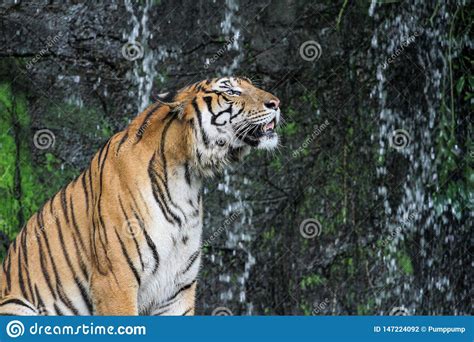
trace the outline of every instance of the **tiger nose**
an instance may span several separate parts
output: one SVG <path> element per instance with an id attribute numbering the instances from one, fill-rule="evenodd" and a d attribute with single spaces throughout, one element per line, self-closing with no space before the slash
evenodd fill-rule
<path id="1" fill-rule="evenodd" d="M 280 103 L 279 99 L 273 99 L 264 103 L 264 104 L 266 108 L 275 110 L 279 108 Z"/>

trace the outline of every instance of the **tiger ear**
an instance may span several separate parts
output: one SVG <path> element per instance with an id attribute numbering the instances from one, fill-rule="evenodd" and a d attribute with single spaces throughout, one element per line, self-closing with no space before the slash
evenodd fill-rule
<path id="1" fill-rule="evenodd" d="M 247 82 L 251 84 L 253 84 L 253 83 L 250 78 L 243 76 L 238 76 L 238 78 L 239 78 L 246 81 Z"/>
<path id="2" fill-rule="evenodd" d="M 191 109 L 191 104 L 188 101 L 184 102 L 176 102 L 171 105 L 175 105 L 171 108 L 171 112 L 176 114 L 179 120 L 189 121 L 192 120 L 193 116 L 193 112 Z"/>

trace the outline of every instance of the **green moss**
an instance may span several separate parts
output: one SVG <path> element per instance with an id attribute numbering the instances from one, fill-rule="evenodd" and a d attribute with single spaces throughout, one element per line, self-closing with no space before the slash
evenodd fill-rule
<path id="1" fill-rule="evenodd" d="M 412 264 L 411 259 L 408 255 L 403 252 L 399 252 L 397 256 L 397 261 L 400 268 L 404 273 L 409 275 L 413 274 L 413 268 Z"/>
<path id="2" fill-rule="evenodd" d="M 26 107 L 26 98 L 22 95 L 14 95 L 11 90 L 9 84 L 0 84 L 0 149 L 2 153 L 0 160 L 0 230 L 7 234 L 10 239 L 13 238 L 29 217 L 37 208 L 37 204 L 35 199 L 37 195 L 34 185 L 36 180 L 32 169 L 28 143 L 30 140 L 29 128 L 30 122 Z"/>
<path id="3" fill-rule="evenodd" d="M 325 278 L 318 274 L 315 273 L 304 277 L 303 278 L 300 283 L 300 286 L 302 290 L 310 289 L 316 286 L 325 284 L 327 280 Z"/>
<path id="4" fill-rule="evenodd" d="M 303 315 L 308 316 L 310 316 L 312 313 L 312 308 L 308 303 L 304 302 L 300 304 L 300 308 L 303 312 Z"/>
<path id="5" fill-rule="evenodd" d="M 263 232 L 263 239 L 266 241 L 272 241 L 274 239 L 275 235 L 275 229 L 274 227 L 270 227 L 272 228 Z"/>

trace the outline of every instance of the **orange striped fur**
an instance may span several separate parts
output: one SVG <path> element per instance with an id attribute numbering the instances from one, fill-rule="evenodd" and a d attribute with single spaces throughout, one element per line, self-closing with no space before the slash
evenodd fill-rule
<path id="1" fill-rule="evenodd" d="M 76 179 L 64 187 L 32 216 L 10 246 L 0 273 L 0 315 L 194 315 L 195 290 L 201 255 L 202 209 L 201 180 L 219 171 L 228 163 L 241 158 L 252 147 L 272 149 L 279 141 L 274 129 L 280 118 L 279 100 L 272 95 L 252 85 L 249 79 L 230 77 L 203 81 L 184 88 L 175 94 L 168 94 L 136 117 L 126 129 L 112 136 L 93 158 L 88 168 Z"/>

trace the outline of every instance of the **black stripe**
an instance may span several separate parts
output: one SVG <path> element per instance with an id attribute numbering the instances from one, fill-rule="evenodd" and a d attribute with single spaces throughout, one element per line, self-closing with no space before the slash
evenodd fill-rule
<path id="1" fill-rule="evenodd" d="M 195 111 L 198 118 L 199 128 L 203 142 L 206 147 L 209 145 L 209 140 L 203 129 L 202 124 L 202 115 L 200 110 L 199 110 L 196 98 L 194 98 L 192 102 L 192 105 Z"/>
<path id="2" fill-rule="evenodd" d="M 145 130 L 149 124 L 149 119 L 162 104 L 160 102 L 156 102 L 158 103 L 153 104 L 148 110 L 146 115 L 145 118 L 137 131 L 134 142 L 134 144 L 138 143 L 142 138 Z"/>
<path id="3" fill-rule="evenodd" d="M 67 186 L 63 188 L 62 188 L 60 192 L 61 204 L 64 216 L 65 216 L 66 223 L 69 225 L 69 218 L 68 214 L 67 203 L 66 192 Z M 51 206 L 51 212 L 53 216 L 55 216 L 53 213 L 52 208 Z"/>
<path id="4" fill-rule="evenodd" d="M 80 229 L 77 222 L 74 212 L 74 207 L 72 198 L 72 194 L 70 198 L 71 215 L 72 225 L 78 237 L 82 250 L 86 251 L 86 248 L 80 232 Z M 74 238 L 74 234 L 72 234 L 73 236 Z"/>
<path id="5" fill-rule="evenodd" d="M 101 214 L 101 198 L 102 194 L 103 174 L 105 163 L 109 150 L 111 139 L 109 139 L 106 145 L 106 151 L 102 164 L 100 161 L 104 147 L 100 151 L 98 159 L 99 179 L 99 195 L 97 203 L 97 214 L 99 221 L 101 227 L 104 232 L 105 238 L 105 242 L 101 233 L 97 228 L 97 223 L 95 219 L 93 219 L 92 226 L 92 240 L 93 238 L 92 246 L 93 252 L 96 257 L 98 266 L 98 272 L 105 275 L 105 271 L 100 267 L 101 265 L 98 260 L 97 245 L 96 247 L 97 239 L 98 234 L 98 240 L 101 245 L 103 251 L 107 250 L 108 241 L 107 232 L 103 218 Z M 107 253 L 105 253 L 105 258 L 110 268 L 111 262 L 109 257 Z"/>
<path id="6" fill-rule="evenodd" d="M 238 116 L 243 112 L 244 108 L 243 106 L 235 115 L 231 115 L 229 121 L 231 124 L 232 122 L 232 120 Z"/>
<path id="7" fill-rule="evenodd" d="M 144 230 L 144 234 L 148 245 L 152 252 L 154 258 L 155 264 L 155 268 L 154 266 L 153 273 L 154 273 L 157 271 L 160 261 L 156 246 L 146 230 L 145 228 Z"/>
<path id="8" fill-rule="evenodd" d="M 88 170 L 88 184 L 90 189 L 92 200 L 93 202 L 94 198 L 94 193 L 92 189 L 93 189 L 92 178 L 92 172 L 91 168 L 92 164 L 90 164 Z"/>
<path id="9" fill-rule="evenodd" d="M 56 281 L 56 291 L 59 296 L 59 297 L 64 304 L 76 315 L 80 314 L 79 313 L 78 311 L 67 297 L 63 292 L 63 288 L 61 280 L 53 257 L 51 251 L 48 238 L 46 232 L 42 231 L 48 256 L 49 256 Z M 56 224 L 59 225 L 59 221 L 57 217 L 56 220 Z M 51 202 L 51 206 L 52 208 L 52 204 Z"/>
<path id="10" fill-rule="evenodd" d="M 81 294 L 81 296 L 83 300 L 86 305 L 88 310 L 88 314 L 91 315 L 93 310 L 93 308 L 91 300 L 89 296 L 89 294 L 85 288 L 77 277 L 74 277 L 75 282 Z"/>
<path id="11" fill-rule="evenodd" d="M 148 172 L 150 179 L 152 187 L 152 192 L 155 199 L 164 215 L 165 219 L 172 224 L 176 223 L 172 220 L 180 219 L 175 214 L 171 213 L 169 208 L 166 202 L 162 191 L 157 180 L 161 178 L 154 168 L 154 164 L 155 154 L 150 161 L 148 168 Z"/>
<path id="12" fill-rule="evenodd" d="M 90 212 L 89 211 L 89 203 L 88 192 L 86 183 L 85 176 L 87 172 L 87 169 L 82 175 L 82 177 L 81 182 L 84 193 L 85 200 L 86 206 L 86 213 Z"/>
<path id="13" fill-rule="evenodd" d="M 120 140 L 117 146 L 116 151 L 116 155 L 118 155 L 120 149 L 123 143 L 127 140 L 129 135 L 128 136 L 128 131 L 126 131 L 122 138 Z"/>
<path id="14" fill-rule="evenodd" d="M 81 269 L 82 274 L 85 279 L 88 280 L 89 276 L 88 277 L 88 272 L 84 263 L 80 249 L 77 241 L 76 236 L 73 232 L 71 235 L 72 237 L 75 251 L 77 260 L 78 260 L 80 269 Z M 81 245 L 82 251 L 86 251 L 80 232 L 79 227 L 78 227 L 74 212 L 74 207 L 73 205 L 72 194 L 70 198 L 71 208 L 71 215 L 73 226 L 79 237 L 79 241 Z"/>
<path id="15" fill-rule="evenodd" d="M 63 316 L 64 314 L 57 305 L 55 302 L 54 305 L 53 305 L 57 315 Z"/>
<path id="16" fill-rule="evenodd" d="M 189 270 L 193 265 L 196 261 L 201 252 L 201 250 L 197 250 L 197 251 L 193 253 L 187 263 L 187 268 L 186 266 L 185 270 L 181 273 L 184 274 L 189 271 Z"/>
<path id="17" fill-rule="evenodd" d="M 31 310 L 36 312 L 36 308 L 33 307 L 28 303 L 16 298 L 11 298 L 13 299 L 8 299 L 0 303 L 0 306 L 3 306 L 9 304 L 15 304 L 26 307 L 27 308 Z"/>
<path id="18" fill-rule="evenodd" d="M 20 248 L 17 254 L 18 264 L 18 283 L 22 297 L 26 297 L 25 290 L 25 285 L 23 279 L 22 269 L 23 269 L 21 261 L 21 255 L 22 251 L 21 248 Z"/>
<path id="19" fill-rule="evenodd" d="M 214 116 L 215 115 L 212 109 L 212 98 L 213 100 L 212 96 L 204 96 L 203 99 L 205 102 L 207 106 L 208 111 Z"/>
<path id="20" fill-rule="evenodd" d="M 141 209 L 139 208 L 131 191 L 129 189 L 129 193 L 135 205 L 136 211 L 135 209 L 132 208 L 133 213 L 135 217 L 138 221 L 141 228 L 143 232 L 148 246 L 151 250 L 154 258 L 155 264 L 154 268 L 152 272 L 154 273 L 157 271 L 160 261 L 156 246 L 151 238 L 148 233 L 146 229 L 145 225 L 143 221 L 139 215 L 136 210 Z M 122 211 L 123 211 L 126 218 L 128 219 L 127 216 L 124 211 L 122 205 Z M 140 261 L 141 259 L 141 254 L 139 250 L 138 252 L 140 256 Z M 142 263 L 142 270 L 143 268 L 143 261 Z M 138 249 L 138 244 L 137 246 L 137 251 Z M 133 237 L 134 239 L 135 241 L 135 237 Z"/>
<path id="21" fill-rule="evenodd" d="M 78 279 L 75 275 L 76 273 L 73 266 L 68 253 L 65 242 L 61 227 L 58 219 L 56 217 L 56 223 L 58 235 L 61 244 L 64 257 L 69 268 L 71 272 L 74 277 L 75 282 L 83 298 L 85 303 L 88 307 L 88 308 L 91 307 L 90 301 L 85 295 L 85 290 Z M 90 309 L 89 312 L 91 311 Z"/>
<path id="22" fill-rule="evenodd" d="M 164 181 L 163 182 L 169 202 L 176 208 L 182 212 L 180 213 L 184 216 L 185 220 L 187 219 L 185 214 L 183 210 L 172 200 L 168 184 L 168 177 L 167 162 L 165 152 L 166 136 L 169 128 L 176 118 L 175 114 L 169 120 L 163 129 L 160 145 L 160 152 L 162 161 Z M 178 221 L 178 224 L 181 228 L 181 219 L 177 216 L 171 215 Z"/>
<path id="23" fill-rule="evenodd" d="M 139 246 L 138 241 L 137 241 L 134 233 L 132 231 L 132 237 L 134 241 L 138 256 L 139 256 L 140 261 L 142 268 L 142 272 L 144 269 L 144 264 L 141 252 Z M 118 198 L 120 207 L 127 223 L 129 222 L 129 219 L 127 214 L 125 210 L 121 199 L 120 196 Z"/>
<path id="24" fill-rule="evenodd" d="M 105 242 L 105 244 L 102 240 L 102 234 L 98 234 L 105 251 L 108 243 L 107 230 L 105 229 L 105 225 L 101 212 L 101 202 L 103 183 L 103 175 L 105 167 L 105 162 L 107 158 L 109 151 L 111 141 L 109 138 L 109 141 L 106 146 L 106 150 L 103 161 L 102 162 L 99 169 L 100 169 L 99 174 L 99 195 L 97 209 L 98 213 L 99 221 L 104 232 Z"/>
<path id="25" fill-rule="evenodd" d="M 190 167 L 188 161 L 186 161 L 184 165 L 185 173 L 185 179 L 188 185 L 191 185 L 191 178 Z"/>
<path id="26" fill-rule="evenodd" d="M 19 275 L 19 281 L 21 288 L 22 293 L 24 298 L 28 300 L 33 297 L 32 289 L 28 266 L 28 255 L 27 242 L 26 244 L 27 238 L 27 227 L 25 226 L 21 231 L 20 235 L 19 256 L 18 265 L 19 271 L 18 269 Z M 27 296 L 24 286 L 24 282 L 25 280 L 29 293 Z M 20 262 L 20 255 L 23 255 L 23 262 Z M 25 272 L 26 274 L 24 278 L 22 272 Z"/>
<path id="27" fill-rule="evenodd" d="M 42 308 L 44 307 L 44 302 L 39 292 L 37 285 L 35 283 L 34 288 L 36 301 L 37 307 Z"/>
<path id="28" fill-rule="evenodd" d="M 174 299 L 181 293 L 184 291 L 188 290 L 195 282 L 195 280 L 190 283 L 186 285 L 185 285 L 179 289 L 176 293 L 165 301 L 166 302 L 172 301 Z"/>
<path id="29" fill-rule="evenodd" d="M 40 265 L 42 273 L 46 281 L 48 287 L 50 291 L 54 298 L 55 300 L 56 298 L 56 294 L 53 288 L 51 281 L 50 276 L 45 264 L 46 263 L 45 256 L 43 250 L 43 246 L 40 239 L 38 237 L 38 242 L 40 258 Z"/>
<path id="30" fill-rule="evenodd" d="M 128 253 L 127 252 L 124 244 L 116 230 L 114 230 L 117 238 L 120 244 L 122 252 L 127 262 L 135 277 L 138 284 L 139 286 L 140 284 L 140 278 L 137 270 L 133 264 L 133 263 Z"/>
<path id="31" fill-rule="evenodd" d="M 188 308 L 182 315 L 183 316 L 185 316 L 194 308 L 192 307 Z"/>

